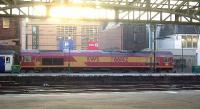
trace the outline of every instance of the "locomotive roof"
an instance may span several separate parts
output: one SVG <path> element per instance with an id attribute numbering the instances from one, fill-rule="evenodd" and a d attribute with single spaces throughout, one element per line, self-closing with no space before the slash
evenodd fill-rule
<path id="1" fill-rule="evenodd" d="M 100 54 L 98 53 L 107 54 L 120 54 L 118 55 L 122 54 L 120 55 L 126 54 L 126 55 L 130 54 L 139 55 L 146 55 L 153 54 L 153 51 L 110 51 L 94 50 L 70 50 L 70 54 L 71 52 L 72 54 L 75 53 L 92 54 Z M 23 53 L 38 54 L 61 54 L 65 53 L 65 54 L 69 53 L 69 51 L 61 52 L 63 51 L 22 51 L 22 55 Z M 169 56 L 174 55 L 169 51 L 156 51 L 156 55 L 163 55 L 167 56 L 165 55 L 171 55 Z"/>

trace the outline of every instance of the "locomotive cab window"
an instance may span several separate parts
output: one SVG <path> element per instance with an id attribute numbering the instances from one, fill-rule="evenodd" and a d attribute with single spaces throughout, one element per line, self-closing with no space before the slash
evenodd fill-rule
<path id="1" fill-rule="evenodd" d="M 32 57 L 30 56 L 24 56 L 24 62 L 32 62 Z"/>
<path id="2" fill-rule="evenodd" d="M 10 63 L 10 57 L 6 57 L 6 63 Z"/>
<path id="3" fill-rule="evenodd" d="M 165 57 L 164 56 L 164 61 L 165 63 L 169 62 L 169 58 Z"/>

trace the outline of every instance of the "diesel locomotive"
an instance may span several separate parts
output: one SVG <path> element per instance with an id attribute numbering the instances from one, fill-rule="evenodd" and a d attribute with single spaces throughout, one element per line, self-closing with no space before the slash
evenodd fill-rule
<path id="1" fill-rule="evenodd" d="M 73 50 L 71 51 L 66 52 L 50 51 L 25 51 L 21 52 L 21 59 L 20 66 L 21 64 L 21 69 L 25 71 L 34 70 L 32 71 L 39 70 L 65 70 L 68 68 L 70 68 L 74 70 L 92 70 L 111 69 L 126 70 L 128 69 L 136 71 L 147 71 L 151 70 L 153 66 L 155 67 L 157 72 L 164 71 L 169 72 L 173 70 L 174 64 L 173 59 L 173 55 L 171 52 L 167 51 L 156 51 L 155 54 L 155 61 L 154 58 L 154 53 L 150 51 L 129 52 L 125 51 L 86 51 L 79 51 Z"/>

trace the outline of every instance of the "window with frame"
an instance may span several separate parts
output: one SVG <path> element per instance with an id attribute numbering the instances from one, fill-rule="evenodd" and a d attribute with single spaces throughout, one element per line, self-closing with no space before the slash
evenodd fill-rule
<path id="1" fill-rule="evenodd" d="M 81 49 L 87 49 L 88 43 L 89 41 L 93 41 L 98 42 L 99 30 L 99 26 L 97 25 L 82 25 L 81 28 L 81 34 L 82 34 L 85 36 L 81 38 Z"/>
<path id="2" fill-rule="evenodd" d="M 76 36 L 77 30 L 77 26 L 75 25 L 59 25 L 61 26 L 56 26 L 57 30 L 57 37 L 70 37 L 75 38 Z"/>
<path id="3" fill-rule="evenodd" d="M 6 63 L 10 63 L 10 57 L 6 57 Z"/>
<path id="4" fill-rule="evenodd" d="M 186 36 L 182 36 L 182 41 L 181 39 L 182 47 L 185 48 L 197 48 L 198 36 L 192 35 L 184 35 Z"/>
<path id="5" fill-rule="evenodd" d="M 32 57 L 30 56 L 24 56 L 24 62 L 32 62 Z"/>
<path id="6" fill-rule="evenodd" d="M 72 41 L 73 39 L 73 42 L 76 42 L 77 27 L 79 27 L 77 25 L 73 25 L 67 24 L 69 25 L 60 25 L 56 26 L 57 32 L 57 38 L 59 39 L 58 42 L 59 44 L 63 42 L 65 39 L 65 41 L 69 40 L 69 36 L 70 37 Z M 61 47 L 62 49 L 61 45 L 58 45 L 60 49 Z M 75 47 L 72 48 L 75 49 Z"/>
<path id="7" fill-rule="evenodd" d="M 39 26 L 37 26 L 33 25 L 32 28 L 32 49 L 38 49 L 39 45 Z"/>

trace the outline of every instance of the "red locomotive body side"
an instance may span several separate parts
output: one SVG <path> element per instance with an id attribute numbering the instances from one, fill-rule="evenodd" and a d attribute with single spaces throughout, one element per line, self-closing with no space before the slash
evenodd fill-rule
<path id="1" fill-rule="evenodd" d="M 35 69 L 40 68 L 66 68 L 70 66 L 72 68 L 116 68 L 120 69 L 121 68 L 126 69 L 126 68 L 138 70 L 147 70 L 152 69 L 153 63 L 154 65 L 152 52 L 148 51 L 136 52 L 137 53 L 123 52 L 107 52 L 97 51 L 91 52 L 85 51 L 79 52 L 75 51 L 71 51 L 71 53 L 55 52 L 35 52 L 37 53 L 31 52 L 22 52 L 21 55 L 21 68 L 31 68 Z M 173 56 L 171 52 L 156 52 L 156 69 L 161 70 L 172 70 L 173 68 Z"/>

